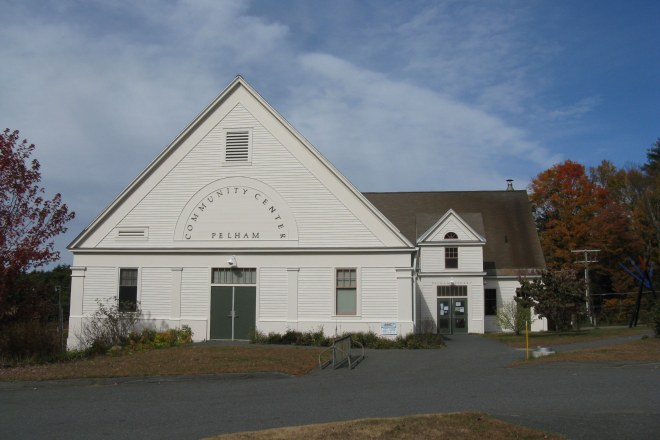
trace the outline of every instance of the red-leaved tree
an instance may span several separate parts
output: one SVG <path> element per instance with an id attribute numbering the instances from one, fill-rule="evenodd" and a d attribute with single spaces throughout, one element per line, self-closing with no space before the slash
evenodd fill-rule
<path id="1" fill-rule="evenodd" d="M 584 266 L 574 265 L 581 256 L 573 254 L 571 250 L 588 249 L 597 249 L 601 251 L 597 256 L 600 263 L 592 268 L 592 281 L 600 285 L 596 290 L 608 292 L 625 288 L 618 276 L 621 271 L 617 265 L 629 255 L 636 255 L 639 244 L 632 229 L 632 214 L 624 193 L 625 175 L 620 173 L 610 162 L 602 162 L 598 167 L 591 170 L 591 176 L 587 175 L 585 168 L 582 164 L 567 160 L 544 171 L 534 178 L 529 188 L 531 192 L 530 197 L 534 207 L 534 214 L 542 246 L 548 267 L 555 270 L 572 267 L 577 269 Z"/>
<path id="2" fill-rule="evenodd" d="M 75 213 L 69 211 L 58 192 L 51 200 L 44 197 L 45 191 L 40 185 L 41 177 L 39 161 L 30 157 L 36 147 L 25 140 L 19 141 L 19 132 L 6 129 L 0 136 L 0 320 L 15 313 L 15 306 L 9 302 L 8 298 L 16 287 L 16 283 L 21 273 L 33 268 L 39 267 L 59 259 L 59 252 L 55 251 L 53 238 L 67 230 L 65 224 L 74 218 Z"/>

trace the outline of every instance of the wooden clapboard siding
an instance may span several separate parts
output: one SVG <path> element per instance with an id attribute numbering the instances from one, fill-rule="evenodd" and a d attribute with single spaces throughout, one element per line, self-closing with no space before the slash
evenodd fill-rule
<path id="1" fill-rule="evenodd" d="M 185 267 L 182 272 L 181 301 L 181 318 L 207 318 L 209 314 L 210 276 L 210 269 L 206 268 L 193 268 Z"/>
<path id="2" fill-rule="evenodd" d="M 483 251 L 481 247 L 477 246 L 462 246 L 458 245 L 449 247 L 458 247 L 458 269 L 448 269 L 447 274 L 452 271 L 469 272 L 479 272 L 483 271 L 483 259 L 482 255 Z M 421 256 L 420 260 L 422 272 L 438 272 L 445 271 L 445 254 L 444 247 L 439 246 L 437 247 L 426 246 L 421 249 Z"/>
<path id="3" fill-rule="evenodd" d="M 437 307 L 437 295 L 435 285 L 433 285 L 431 281 L 423 281 L 421 284 L 421 300 L 419 306 L 420 306 L 419 317 L 420 322 L 423 322 L 427 320 L 431 320 L 436 321 Z"/>
<path id="4" fill-rule="evenodd" d="M 298 289 L 298 317 L 302 320 L 316 318 L 329 319 L 334 313 L 334 271 L 330 268 L 301 268 L 299 274 Z"/>
<path id="5" fill-rule="evenodd" d="M 440 247 L 422 247 L 421 251 L 420 262 L 422 272 L 438 272 L 444 270 L 445 263 L 444 262 L 445 255 L 444 252 L 444 248 Z M 460 259 L 459 264 L 460 266 Z"/>
<path id="6" fill-rule="evenodd" d="M 259 270 L 259 319 L 275 319 L 286 320 L 288 308 L 288 274 L 286 268 L 263 268 Z"/>
<path id="7" fill-rule="evenodd" d="M 480 283 L 482 279 L 476 279 L 468 286 L 469 294 L 469 319 L 472 320 L 484 317 L 484 289 L 483 284 Z"/>
<path id="8" fill-rule="evenodd" d="M 114 304 L 113 299 L 116 299 L 118 292 L 118 269 L 115 267 L 89 267 L 86 271 L 84 282 L 83 307 L 83 314 L 87 315 L 95 313 L 98 309 L 98 305 L 97 300 L 104 304 L 107 302 Z"/>
<path id="9" fill-rule="evenodd" d="M 169 318 L 171 311 L 172 268 L 154 268 L 146 267 L 142 269 L 142 276 L 140 302 L 141 308 L 145 317 L 152 319 L 165 319 Z"/>
<path id="10" fill-rule="evenodd" d="M 473 271 L 479 272 L 483 271 L 483 253 L 482 247 L 459 247 L 459 270 L 472 272 Z"/>
<path id="11" fill-rule="evenodd" d="M 180 161 L 120 222 L 116 227 L 149 226 L 148 247 L 172 247 L 175 227 L 182 210 L 193 195 L 201 188 L 221 178 L 248 176 L 266 183 L 285 199 L 296 220 L 300 247 L 382 246 L 382 242 L 321 182 L 307 169 L 243 107 L 239 104 Z M 232 127 L 252 127 L 252 165 L 222 165 L 224 129 Z M 145 247 L 145 240 L 116 240 L 116 228 L 99 243 L 98 247 Z"/>
<path id="12" fill-rule="evenodd" d="M 450 217 L 446 222 L 443 223 L 431 237 L 429 237 L 427 241 L 437 241 L 444 240 L 445 235 L 449 232 L 453 232 L 457 234 L 459 240 L 474 240 L 475 236 L 463 225 L 461 223 Z"/>
<path id="13" fill-rule="evenodd" d="M 364 318 L 377 319 L 397 319 L 398 315 L 398 306 L 396 274 L 394 268 L 362 268 L 361 270 L 359 294 L 361 299 L 361 315 Z"/>

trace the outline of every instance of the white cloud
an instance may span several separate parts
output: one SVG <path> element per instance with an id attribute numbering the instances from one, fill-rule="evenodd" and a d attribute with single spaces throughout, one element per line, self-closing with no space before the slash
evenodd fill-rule
<path id="1" fill-rule="evenodd" d="M 392 80 L 384 75 L 366 70 L 338 58 L 324 54 L 306 54 L 299 57 L 300 65 L 317 81 L 301 85 L 290 105 L 291 119 L 298 128 L 317 144 L 323 153 L 362 190 L 406 190 L 486 189 L 495 187 L 509 177 L 516 164 L 525 169 L 546 167 L 557 158 L 528 138 L 525 132 L 476 107 L 467 105 L 443 94 L 401 81 Z"/>
<path id="2" fill-rule="evenodd" d="M 37 145 L 35 156 L 42 162 L 43 184 L 49 192 L 62 192 L 65 200 L 78 214 L 67 235 L 59 240 L 63 246 L 98 214 L 234 76 L 240 66 L 258 65 L 266 60 L 287 35 L 286 27 L 261 18 L 244 15 L 245 2 L 95 2 L 86 10 L 75 3 L 58 2 L 35 5 L 29 2 L 8 5 L 5 11 L 13 20 L 5 20 L 0 30 L 0 56 L 8 62 L 0 72 L 0 118 L 5 126 L 21 130 L 21 134 Z"/>
<path id="3" fill-rule="evenodd" d="M 396 31 L 398 38 L 394 43 L 400 52 L 408 52 L 406 70 L 417 75 L 429 77 L 426 81 L 436 89 L 465 101 L 469 101 L 491 111 L 519 114 L 525 111 L 525 104 L 534 94 L 540 78 L 533 74 L 553 50 L 552 44 L 540 44 L 535 40 L 533 33 L 525 32 L 528 26 L 529 12 L 525 5 L 515 1 L 497 2 L 481 2 L 449 1 L 435 3 L 430 7 L 422 10 L 400 25 Z"/>
<path id="4" fill-rule="evenodd" d="M 0 121 L 36 143 L 48 191 L 60 191 L 78 217 L 61 243 L 68 242 L 105 207 L 238 72 L 242 74 L 343 172 L 362 190 L 427 190 L 504 188 L 506 177 L 524 181 L 556 159 L 522 128 L 508 122 L 505 115 L 520 112 L 534 92 L 521 59 L 524 45 L 514 28 L 524 17 L 524 11 L 504 12 L 475 3 L 449 2 L 408 9 L 407 2 L 379 17 L 379 22 L 367 23 L 357 45 L 349 44 L 341 29 L 307 36 L 322 41 L 342 40 L 341 54 L 318 50 L 292 33 L 288 22 L 257 14 L 245 1 L 105 1 L 86 2 L 84 9 L 79 2 L 17 2 L 6 7 L 4 12 L 13 18 L 0 26 L 0 56 L 8 61 L 0 72 Z M 305 25 L 310 33 L 321 16 L 315 16 Z M 400 64 L 387 66 L 390 56 Z M 384 17 L 396 17 L 391 24 Z"/>
<path id="5" fill-rule="evenodd" d="M 548 113 L 548 118 L 552 120 L 560 120 L 577 119 L 586 114 L 594 110 L 594 109 L 598 104 L 600 100 L 595 97 L 588 97 L 579 100 L 579 101 L 572 105 L 554 110 Z"/>

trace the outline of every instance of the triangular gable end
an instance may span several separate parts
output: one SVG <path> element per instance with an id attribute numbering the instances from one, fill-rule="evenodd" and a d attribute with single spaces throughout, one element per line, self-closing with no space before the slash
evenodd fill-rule
<path id="1" fill-rule="evenodd" d="M 355 218 L 364 224 L 373 235 L 378 246 L 411 248 L 412 244 L 331 164 L 254 90 L 242 77 L 238 76 L 203 112 L 199 114 L 151 164 L 127 187 L 117 197 L 68 247 L 73 251 L 93 248 L 112 233 L 139 203 L 143 203 L 150 194 L 179 163 L 210 134 L 223 118 L 243 103 L 247 109 L 245 113 L 268 125 L 268 132 L 284 146 L 337 200 L 341 201 Z M 128 223 L 132 226 L 150 226 Z M 223 176 L 218 175 L 219 182 Z"/>
<path id="2" fill-rule="evenodd" d="M 485 243 L 486 239 L 479 234 L 459 215 L 450 208 L 444 215 L 423 234 L 417 240 L 417 244 L 437 242 L 445 239 L 444 237 L 447 232 L 455 232 L 458 236 L 458 241 L 465 242 L 472 242 Z"/>

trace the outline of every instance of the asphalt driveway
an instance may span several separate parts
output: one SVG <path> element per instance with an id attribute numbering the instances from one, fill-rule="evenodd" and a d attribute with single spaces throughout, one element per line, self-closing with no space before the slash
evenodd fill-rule
<path id="1" fill-rule="evenodd" d="M 302 378 L 271 374 L 103 380 L 56 381 L 43 383 L 0 383 L 0 438 L 125 438 L 192 439 L 221 433 L 370 417 L 395 416 L 424 413 L 467 411 L 483 411 L 505 420 L 562 434 L 571 439 L 656 439 L 660 430 L 660 367 L 659 363 L 565 364 L 541 364 L 516 368 L 507 366 L 523 353 L 479 336 L 452 336 L 443 350 L 368 350 L 366 359 L 353 371 L 345 369 L 316 371 Z"/>

